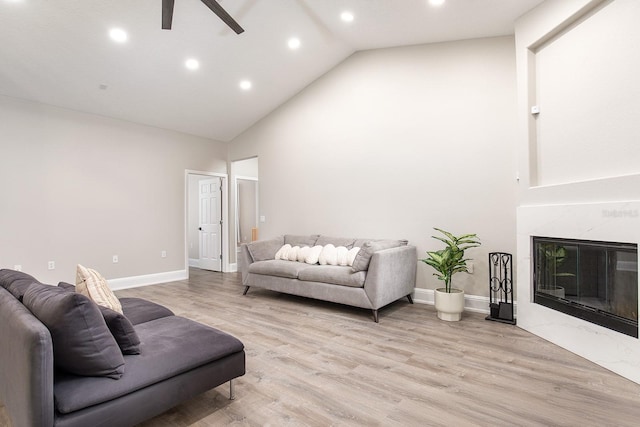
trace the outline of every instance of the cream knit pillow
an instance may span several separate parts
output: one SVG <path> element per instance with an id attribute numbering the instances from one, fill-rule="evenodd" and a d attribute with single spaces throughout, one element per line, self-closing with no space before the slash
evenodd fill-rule
<path id="1" fill-rule="evenodd" d="M 107 282 L 97 271 L 90 269 L 78 264 L 76 274 L 76 291 L 81 294 L 86 296 L 92 300 L 98 305 L 109 308 L 123 315 L 122 307 L 119 300 L 111 290 Z"/>

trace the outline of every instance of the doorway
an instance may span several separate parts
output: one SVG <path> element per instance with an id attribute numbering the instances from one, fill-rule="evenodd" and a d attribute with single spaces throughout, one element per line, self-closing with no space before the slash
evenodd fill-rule
<path id="1" fill-rule="evenodd" d="M 185 218 L 186 262 L 188 266 L 214 271 L 225 272 L 229 271 L 228 241 L 227 220 L 228 213 L 226 208 L 228 204 L 227 183 L 227 174 L 222 174 L 192 171 L 186 171 L 186 213 Z"/>
<path id="2" fill-rule="evenodd" d="M 229 230 L 235 236 L 229 241 L 232 246 L 231 252 L 234 257 L 233 262 L 237 262 L 237 254 L 241 245 L 260 239 L 259 224 L 259 200 L 258 157 L 253 157 L 245 159 L 233 161 L 231 165 L 231 171 L 233 182 L 231 189 L 233 201 L 232 199 L 234 227 Z"/>

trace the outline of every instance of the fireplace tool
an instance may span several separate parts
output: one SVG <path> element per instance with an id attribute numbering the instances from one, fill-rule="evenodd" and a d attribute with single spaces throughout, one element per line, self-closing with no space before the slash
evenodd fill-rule
<path id="1" fill-rule="evenodd" d="M 489 283 L 490 313 L 485 319 L 510 324 L 516 324 L 516 320 L 514 316 L 513 289 L 512 255 L 508 253 L 494 252 L 489 253 Z"/>

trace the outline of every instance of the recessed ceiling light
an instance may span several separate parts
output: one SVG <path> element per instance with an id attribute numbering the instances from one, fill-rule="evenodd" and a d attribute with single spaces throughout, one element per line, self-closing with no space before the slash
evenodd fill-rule
<path id="1" fill-rule="evenodd" d="M 351 12 L 347 11 L 343 11 L 341 15 L 341 19 L 345 22 L 351 22 L 354 20 L 354 16 Z"/>
<path id="2" fill-rule="evenodd" d="M 241 89 L 246 91 L 252 88 L 252 83 L 251 82 L 247 80 L 242 80 L 239 85 Z"/>
<path id="3" fill-rule="evenodd" d="M 119 43 L 123 43 L 123 42 L 127 41 L 128 37 L 127 33 L 122 29 L 120 28 L 114 28 L 109 31 L 109 35 L 111 39 Z"/>
<path id="4" fill-rule="evenodd" d="M 435 6 L 440 6 L 444 4 L 445 2 L 445 0 L 429 0 L 430 5 Z"/>
<path id="5" fill-rule="evenodd" d="M 198 69 L 200 65 L 198 60 L 191 58 L 185 61 L 185 67 L 191 70 L 196 70 Z"/>
<path id="6" fill-rule="evenodd" d="M 300 39 L 293 37 L 295 38 L 290 38 L 288 41 L 288 47 L 293 50 L 295 50 L 299 48 L 301 44 L 301 43 Z"/>

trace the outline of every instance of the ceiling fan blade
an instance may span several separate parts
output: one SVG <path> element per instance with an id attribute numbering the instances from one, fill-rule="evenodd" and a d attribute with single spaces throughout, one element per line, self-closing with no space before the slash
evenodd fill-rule
<path id="1" fill-rule="evenodd" d="M 170 30 L 172 25 L 172 21 L 174 8 L 174 0 L 162 0 L 162 29 Z"/>
<path id="2" fill-rule="evenodd" d="M 217 1 L 213 0 L 200 0 L 224 22 L 237 34 L 241 34 L 244 30 L 220 5 Z"/>

